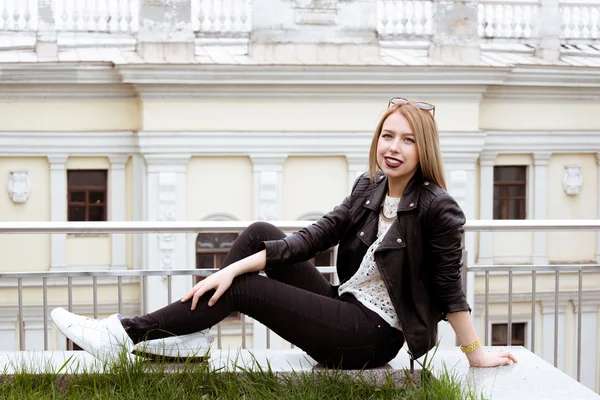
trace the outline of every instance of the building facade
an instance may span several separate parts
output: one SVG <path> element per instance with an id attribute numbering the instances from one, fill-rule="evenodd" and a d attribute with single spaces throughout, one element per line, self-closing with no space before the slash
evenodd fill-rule
<path id="1" fill-rule="evenodd" d="M 8 16 L 0 22 L 0 181 L 8 190 L 0 199 L 1 221 L 91 221 L 312 220 L 331 209 L 345 197 L 355 179 L 366 170 L 368 149 L 377 120 L 393 95 L 435 103 L 449 192 L 458 200 L 468 219 L 600 219 L 600 68 L 598 4 L 580 5 L 547 0 L 524 3 L 431 1 L 304 1 L 266 0 L 219 2 L 181 0 L 120 2 L 120 8 L 102 9 L 43 0 L 4 4 Z M 0 235 L 1 271 L 43 271 L 199 268 L 217 266 L 236 235 L 140 234 L 94 235 L 55 234 L 51 235 Z M 600 235 L 595 232 L 467 233 L 468 264 L 600 264 Z M 531 274 L 514 273 L 512 343 L 529 346 L 535 341 L 535 351 L 551 363 L 554 358 L 555 274 L 537 274 L 536 327 L 532 331 Z M 499 271 L 490 277 L 489 327 L 484 327 L 484 276 L 469 276 L 469 295 L 479 333 L 488 332 L 490 345 L 507 343 L 508 274 Z M 584 384 L 600 391 L 600 273 L 586 273 L 583 282 Z M 561 273 L 558 301 L 559 330 L 558 367 L 574 377 L 578 274 Z M 144 298 L 137 279 L 123 278 L 124 314 L 139 315 L 141 302 L 151 311 L 168 303 L 165 279 L 151 278 Z M 0 285 L 0 345 L 4 351 L 18 348 L 16 282 L 1 280 Z M 44 348 L 40 282 L 24 281 L 26 348 Z M 116 312 L 116 280 L 100 278 L 98 282 L 98 315 Z M 91 314 L 93 297 L 89 280 L 74 278 L 74 311 Z M 239 346 L 239 314 L 223 323 L 224 346 Z M 50 305 L 66 305 L 66 281 L 48 281 Z M 248 325 L 247 347 L 265 347 L 265 328 L 254 322 Z M 188 278 L 173 278 L 173 297 L 188 290 L 193 282 Z M 443 322 L 439 333 L 444 344 L 455 344 L 450 328 Z M 66 340 L 52 329 L 51 347 L 66 348 Z M 329 265 L 334 251 L 316 262 Z M 274 338 L 273 347 L 288 345 Z"/>

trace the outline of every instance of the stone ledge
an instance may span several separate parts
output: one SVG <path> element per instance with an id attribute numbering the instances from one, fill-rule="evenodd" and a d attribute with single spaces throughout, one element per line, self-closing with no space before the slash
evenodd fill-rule
<path id="1" fill-rule="evenodd" d="M 445 369 L 481 394 L 485 399 L 502 400 L 544 399 L 551 400 L 600 400 L 600 396 L 529 351 L 521 347 L 505 348 L 516 356 L 519 362 L 513 365 L 495 368 L 470 368 L 466 359 L 459 348 L 439 348 L 431 364 L 432 371 L 435 376 L 440 376 Z M 264 369 L 270 368 L 274 372 L 281 375 L 296 373 L 318 373 L 325 370 L 320 368 L 317 363 L 300 350 L 215 350 L 211 352 L 210 368 L 233 373 L 235 366 L 246 366 L 257 365 Z M 102 367 L 98 361 L 89 354 L 83 352 L 39 351 L 37 352 L 0 352 L 0 368 L 7 376 L 25 366 L 29 372 L 52 370 L 57 371 L 69 360 L 62 372 L 66 374 L 73 373 L 75 369 L 80 372 L 102 372 Z M 390 375 L 398 385 L 406 381 L 409 358 L 405 351 L 401 350 L 397 357 L 384 367 L 361 373 L 361 377 L 372 380 L 376 384 Z M 413 380 L 418 379 L 420 375 L 418 369 L 413 376 Z M 358 374 L 358 371 L 347 371 L 348 374 Z"/>

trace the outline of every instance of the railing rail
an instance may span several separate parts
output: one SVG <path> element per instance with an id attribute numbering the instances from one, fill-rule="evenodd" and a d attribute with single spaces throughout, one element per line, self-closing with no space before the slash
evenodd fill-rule
<path id="1" fill-rule="evenodd" d="M 507 344 L 511 346 L 511 330 L 513 322 L 513 284 L 514 274 L 531 274 L 531 330 L 530 350 L 535 351 L 537 273 L 549 273 L 554 275 L 554 316 L 553 359 L 554 366 L 558 368 L 558 353 L 560 273 L 577 275 L 576 304 L 576 379 L 581 382 L 582 346 L 582 308 L 585 291 L 583 285 L 583 275 L 590 273 L 600 273 L 600 264 L 513 265 L 469 265 L 465 263 L 464 271 L 484 276 L 484 317 L 485 323 L 484 343 L 488 345 L 489 331 L 489 306 L 491 273 L 508 273 L 508 290 L 506 294 L 508 302 Z M 185 270 L 131 270 L 4 272 L 0 272 L 0 281 L 6 280 L 17 281 L 18 324 L 20 349 L 25 351 L 23 280 L 41 282 L 44 334 L 44 349 L 49 349 L 48 316 L 48 282 L 67 281 L 69 311 L 73 309 L 73 278 L 91 278 L 94 318 L 98 313 L 98 278 L 116 278 L 118 294 L 118 312 L 121 312 L 123 304 L 123 277 L 139 278 L 140 291 L 144 293 L 149 277 L 165 277 L 167 281 L 166 302 L 172 302 L 172 276 L 189 276 L 193 279 L 198 276 L 207 276 L 214 273 L 217 269 Z M 0 222 L 0 234 L 81 233 L 210 233 L 240 232 L 254 221 L 171 221 L 167 222 L 149 221 L 132 221 L 118 222 Z M 600 219 L 594 220 L 469 220 L 465 225 L 465 232 L 545 231 L 600 231 Z M 295 231 L 303 228 L 312 222 L 306 221 L 277 221 L 273 224 L 285 231 Z M 242 347 L 245 347 L 246 320 L 242 317 Z M 318 267 L 322 273 L 335 273 L 335 267 Z M 221 347 L 221 324 L 217 328 L 218 347 Z M 267 329 L 267 347 L 270 347 L 270 333 Z M 145 312 L 145 307 L 142 303 L 140 311 Z"/>

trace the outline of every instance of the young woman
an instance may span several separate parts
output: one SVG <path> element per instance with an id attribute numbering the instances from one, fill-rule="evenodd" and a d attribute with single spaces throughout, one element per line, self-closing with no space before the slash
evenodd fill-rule
<path id="1" fill-rule="evenodd" d="M 470 318 L 470 311 L 461 284 L 462 245 L 464 216 L 459 206 L 446 190 L 433 105 L 393 97 L 375 130 L 369 154 L 369 171 L 355 182 L 349 197 L 314 224 L 289 237 L 268 223 L 256 222 L 242 232 L 227 255 L 222 269 L 198 283 L 180 300 L 150 314 L 129 319 L 116 315 L 103 320 L 93 320 L 58 309 L 53 310 L 52 317 L 61 331 L 78 345 L 99 357 L 109 357 L 124 345 L 128 350 L 170 336 L 182 338 L 215 325 L 235 310 L 259 321 L 325 366 L 352 369 L 382 366 L 394 358 L 406 341 L 411 359 L 419 358 L 436 345 L 438 321 L 448 319 L 471 366 L 490 367 L 516 362 L 515 356 L 505 351 L 487 352 L 482 348 Z M 332 286 L 307 259 L 338 244 L 337 270 L 341 286 Z M 263 269 L 267 277 L 258 274 Z"/>

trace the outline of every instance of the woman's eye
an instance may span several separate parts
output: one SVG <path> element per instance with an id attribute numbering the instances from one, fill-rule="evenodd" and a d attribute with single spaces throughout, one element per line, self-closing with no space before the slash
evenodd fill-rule
<path id="1" fill-rule="evenodd" d="M 410 143 L 415 143 L 414 139 L 410 138 L 405 138 L 405 140 L 404 138 L 405 142 Z"/>
<path id="2" fill-rule="evenodd" d="M 381 136 L 384 138 L 391 138 L 391 135 L 386 133 Z"/>

